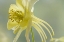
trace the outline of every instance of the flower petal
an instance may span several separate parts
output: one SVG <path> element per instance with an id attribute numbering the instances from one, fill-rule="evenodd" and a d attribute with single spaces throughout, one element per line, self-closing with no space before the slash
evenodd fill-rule
<path id="1" fill-rule="evenodd" d="M 13 41 L 13 42 L 17 42 L 17 41 L 21 34 L 23 30 L 24 29 L 19 29 L 19 30 L 16 36 Z"/>
<path id="2" fill-rule="evenodd" d="M 11 9 L 12 11 L 12 9 L 16 11 L 17 10 L 24 12 L 24 10 L 21 6 L 21 8 L 15 5 L 16 4 L 11 4 L 9 9 L 9 13 Z"/>
<path id="3" fill-rule="evenodd" d="M 30 9 L 32 9 L 32 8 L 37 1 L 40 1 L 38 0 L 30 0 L 29 5 Z"/>
<path id="4" fill-rule="evenodd" d="M 19 24 L 15 21 L 13 22 L 10 20 L 8 20 L 7 26 L 8 30 L 12 29 L 14 27 Z"/>
<path id="5" fill-rule="evenodd" d="M 31 10 L 33 6 L 38 0 L 16 0 L 16 1 L 17 6 L 21 6 L 20 7 L 22 6 L 25 10 L 25 8 L 29 8 Z"/>
<path id="6" fill-rule="evenodd" d="M 16 28 L 15 26 L 15 30 L 13 32 L 14 34 L 18 33 L 18 32 L 20 28 L 18 25 Z"/>
<path id="7" fill-rule="evenodd" d="M 28 22 L 28 26 L 27 26 L 25 35 L 27 42 L 30 42 L 29 35 L 30 29 L 32 24 L 32 20 L 31 18 Z"/>

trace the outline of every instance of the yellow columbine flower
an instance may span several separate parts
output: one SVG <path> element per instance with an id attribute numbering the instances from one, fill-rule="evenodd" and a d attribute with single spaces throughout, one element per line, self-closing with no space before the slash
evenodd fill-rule
<path id="1" fill-rule="evenodd" d="M 51 39 L 54 34 L 54 32 L 52 28 L 48 23 L 43 20 L 36 17 L 36 15 L 35 17 L 33 13 L 34 7 L 33 8 L 34 4 L 39 0 L 16 0 L 16 6 L 15 4 L 11 4 L 9 10 L 9 19 L 7 25 L 8 30 L 12 29 L 14 32 L 15 33 L 17 33 L 16 37 L 14 38 L 13 42 L 16 42 L 22 32 L 22 31 L 26 30 L 25 36 L 27 41 L 28 42 L 30 42 L 29 37 L 29 33 L 32 26 L 36 29 L 40 36 L 42 40 L 42 41 L 46 42 L 47 37 L 46 34 L 43 29 L 40 25 L 42 25 L 49 33 L 51 37 Z M 45 27 L 45 24 L 49 26 L 52 31 L 52 34 L 50 31 L 46 25 Z"/>

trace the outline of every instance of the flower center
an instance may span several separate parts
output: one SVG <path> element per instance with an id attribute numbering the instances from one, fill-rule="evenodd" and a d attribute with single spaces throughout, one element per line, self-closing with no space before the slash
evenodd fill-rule
<path id="1" fill-rule="evenodd" d="M 15 21 L 18 23 L 22 21 L 23 19 L 24 14 L 21 12 L 23 11 L 11 9 L 9 12 L 9 19 L 11 19 L 13 23 Z"/>

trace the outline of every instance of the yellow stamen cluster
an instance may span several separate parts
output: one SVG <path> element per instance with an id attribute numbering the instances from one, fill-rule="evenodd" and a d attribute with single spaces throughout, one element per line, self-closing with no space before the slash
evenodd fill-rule
<path id="1" fill-rule="evenodd" d="M 23 19 L 23 15 L 22 11 L 11 9 L 9 12 L 10 16 L 9 14 L 9 19 L 13 20 L 12 21 L 12 22 L 16 21 L 18 23 L 22 21 Z"/>

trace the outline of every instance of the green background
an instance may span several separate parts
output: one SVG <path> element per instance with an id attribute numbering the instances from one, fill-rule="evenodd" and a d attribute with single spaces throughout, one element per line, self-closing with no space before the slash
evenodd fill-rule
<path id="1" fill-rule="evenodd" d="M 64 36 L 64 0 L 40 0 L 35 4 L 34 9 L 34 15 L 37 16 L 37 17 L 42 19 L 49 23 L 53 28 L 55 32 L 54 38 L 59 38 Z M 15 33 L 14 35 L 12 30 L 8 31 L 10 30 L 7 30 L 7 26 L 8 16 L 9 15 L 8 12 L 9 8 L 11 4 L 15 4 L 15 0 L 0 0 L 0 42 L 12 42 L 15 36 Z M 39 36 L 38 32 L 34 29 L 33 28 L 35 39 L 36 42 L 41 42 L 40 36 Z M 17 42 L 26 42 L 25 35 L 25 31 L 23 31 L 20 37 Z M 49 40 L 50 38 L 49 33 L 44 29 L 48 37 L 47 42 L 51 42 Z M 30 38 L 31 40 L 31 35 Z"/>

